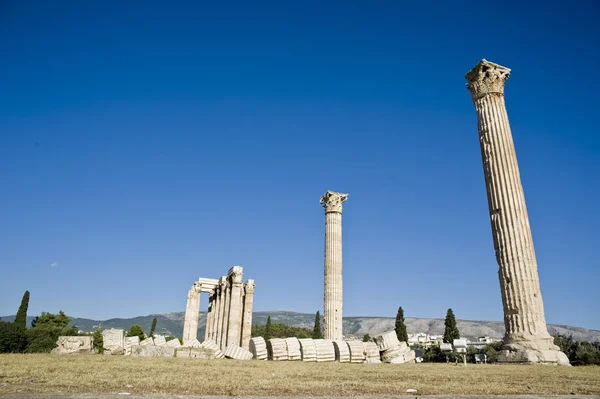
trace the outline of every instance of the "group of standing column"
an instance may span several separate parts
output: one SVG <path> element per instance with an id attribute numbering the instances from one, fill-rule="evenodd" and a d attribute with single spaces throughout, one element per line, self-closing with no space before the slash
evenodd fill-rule
<path id="1" fill-rule="evenodd" d="M 255 287 L 254 280 L 249 279 L 243 284 L 243 267 L 235 266 L 229 270 L 228 275 L 220 278 L 210 294 L 205 335 L 205 339 L 214 341 L 222 350 L 231 344 L 248 349 L 251 336 L 253 296 Z"/>
<path id="2" fill-rule="evenodd" d="M 204 340 L 213 340 L 222 350 L 231 344 L 248 349 L 251 337 L 253 297 L 255 286 L 254 280 L 250 279 L 243 283 L 243 267 L 234 265 L 229 271 L 227 276 L 216 279 L 201 278 L 193 284 L 188 293 L 184 323 L 183 338 L 184 345 L 198 340 L 197 336 L 199 320 L 200 298 L 201 292 L 209 293 L 209 300 Z"/>

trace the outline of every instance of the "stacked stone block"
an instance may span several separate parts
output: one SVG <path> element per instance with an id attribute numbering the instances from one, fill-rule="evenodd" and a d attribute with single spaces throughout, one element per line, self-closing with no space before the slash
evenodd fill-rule
<path id="1" fill-rule="evenodd" d="M 365 355 L 365 363 L 381 363 L 381 361 L 379 349 L 376 343 L 372 342 L 363 342 L 364 351 Z"/>
<path id="2" fill-rule="evenodd" d="M 286 338 L 285 340 L 287 349 L 288 359 L 288 360 L 292 361 L 297 360 L 302 360 L 302 355 L 299 341 L 297 338 L 293 337 L 294 338 Z"/>
<path id="3" fill-rule="evenodd" d="M 211 340 L 205 340 L 200 346 L 200 348 L 205 348 L 214 352 L 214 356 L 216 359 L 220 359 L 224 358 L 224 354 L 223 353 L 215 342 Z"/>
<path id="4" fill-rule="evenodd" d="M 124 350 L 124 344 L 125 334 L 123 329 L 116 329 L 113 328 L 102 331 L 104 346 L 104 354 L 109 355 L 123 355 L 125 351 Z"/>
<path id="5" fill-rule="evenodd" d="M 316 362 L 316 356 L 317 356 L 315 343 L 314 343 L 313 339 L 308 338 L 304 339 L 299 339 L 299 342 L 301 351 L 302 361 L 307 362 Z"/>
<path id="6" fill-rule="evenodd" d="M 278 338 L 274 338 L 267 341 L 268 359 L 270 360 L 281 361 L 288 360 L 288 357 L 286 341 L 283 339 Z"/>
<path id="7" fill-rule="evenodd" d="M 349 363 L 350 361 L 350 354 L 349 347 L 347 343 L 347 342 L 340 340 L 333 341 L 333 342 L 335 354 L 335 360 L 341 363 Z"/>
<path id="8" fill-rule="evenodd" d="M 144 346 L 154 346 L 154 339 L 152 337 L 148 337 L 140 342 L 139 345 Z"/>
<path id="9" fill-rule="evenodd" d="M 140 339 L 137 335 L 132 337 L 126 337 L 124 343 L 125 341 L 125 355 L 131 355 L 132 351 L 132 347 L 135 346 L 140 345 Z"/>
<path id="10" fill-rule="evenodd" d="M 178 348 L 181 347 L 181 343 L 180 343 L 179 339 L 175 338 L 166 342 L 166 345 L 170 347 Z"/>
<path id="11" fill-rule="evenodd" d="M 249 348 L 252 354 L 254 359 L 259 360 L 267 360 L 268 356 L 267 345 L 263 337 L 254 337 L 250 339 Z"/>
<path id="12" fill-rule="evenodd" d="M 415 353 L 408 346 L 406 342 L 400 342 L 394 330 L 386 332 L 373 338 L 380 352 L 382 361 L 388 363 L 399 364 L 407 362 L 415 359 Z"/>
<path id="13" fill-rule="evenodd" d="M 348 341 L 347 344 L 349 349 L 350 361 L 352 363 L 364 363 L 366 358 L 365 353 L 363 342 L 359 341 Z"/>
<path id="14" fill-rule="evenodd" d="M 169 347 L 165 345 L 163 346 L 146 345 L 146 346 L 139 345 L 131 346 L 131 356 L 154 357 L 175 357 L 175 348 Z"/>
<path id="15" fill-rule="evenodd" d="M 318 339 L 313 341 L 315 342 L 317 357 L 316 355 L 317 362 L 331 362 L 335 361 L 335 351 L 332 340 Z"/>
<path id="16" fill-rule="evenodd" d="M 165 346 L 167 342 L 164 336 L 158 336 L 154 338 L 154 345 L 157 346 Z"/>

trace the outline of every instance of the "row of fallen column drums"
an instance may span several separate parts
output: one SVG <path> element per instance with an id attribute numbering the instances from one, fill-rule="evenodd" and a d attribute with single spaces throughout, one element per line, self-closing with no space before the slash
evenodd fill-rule
<path id="1" fill-rule="evenodd" d="M 350 341 L 336 340 L 335 341 L 322 339 L 275 338 L 265 341 L 264 337 L 255 337 L 250 340 L 249 350 L 252 354 L 254 359 L 261 360 L 286 361 L 323 362 L 331 362 L 336 361 L 344 363 L 380 363 L 380 353 L 377 344 L 373 342 Z"/>

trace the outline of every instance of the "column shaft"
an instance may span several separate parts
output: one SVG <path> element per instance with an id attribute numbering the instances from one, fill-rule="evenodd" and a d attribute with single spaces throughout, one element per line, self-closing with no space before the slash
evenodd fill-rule
<path id="1" fill-rule="evenodd" d="M 223 301 L 224 305 L 223 310 L 222 325 L 220 341 L 220 345 L 221 349 L 225 349 L 228 343 L 227 341 L 228 335 L 229 319 L 230 303 L 231 293 L 231 289 L 228 283 L 226 283 L 223 290 L 224 296 Z"/>
<path id="2" fill-rule="evenodd" d="M 184 319 L 184 328 L 183 335 L 182 339 L 184 343 L 197 339 L 198 322 L 200 303 L 200 293 L 196 289 L 196 285 L 193 285 L 188 292 L 186 309 Z"/>
<path id="3" fill-rule="evenodd" d="M 326 212 L 325 255 L 324 284 L 324 339 L 339 340 L 343 339 L 342 334 L 342 312 L 343 300 L 342 295 L 343 291 L 342 282 L 342 217 L 341 213 L 335 212 Z"/>
<path id="4" fill-rule="evenodd" d="M 251 337 L 252 331 L 252 322 L 253 296 L 255 287 L 254 280 L 249 280 L 244 284 L 244 289 L 245 295 L 244 295 L 243 318 L 242 331 L 241 346 L 244 348 L 249 349 L 249 345 Z"/>

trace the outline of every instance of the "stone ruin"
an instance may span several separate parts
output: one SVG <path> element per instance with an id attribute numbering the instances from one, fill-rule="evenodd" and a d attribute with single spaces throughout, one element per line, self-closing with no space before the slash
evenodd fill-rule
<path id="1" fill-rule="evenodd" d="M 60 336 L 56 342 L 57 347 L 52 350 L 51 353 L 56 354 L 90 354 L 94 353 L 93 350 L 92 336 Z"/>
<path id="2" fill-rule="evenodd" d="M 248 350 L 251 336 L 253 297 L 255 287 L 254 280 L 248 280 L 243 284 L 243 267 L 234 265 L 229 271 L 227 275 L 217 279 L 201 278 L 189 289 L 185 316 L 183 338 L 184 345 L 188 346 L 197 341 L 197 337 L 200 302 L 200 295 L 203 291 L 209 294 L 209 300 L 204 339 L 213 341 L 222 351 L 232 345 L 241 347 Z"/>
<path id="3" fill-rule="evenodd" d="M 273 338 L 265 341 L 264 337 L 253 337 L 250 341 L 250 352 L 253 359 L 260 360 L 285 361 L 322 362 L 359 363 L 384 363 L 398 364 L 415 362 L 415 352 L 408 347 L 407 343 L 398 341 L 394 330 L 380 335 L 374 338 L 375 342 L 370 342 L 318 339 L 305 338 L 301 339 L 293 338 Z"/>

